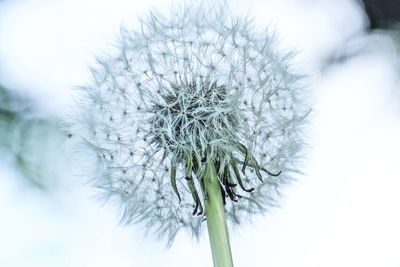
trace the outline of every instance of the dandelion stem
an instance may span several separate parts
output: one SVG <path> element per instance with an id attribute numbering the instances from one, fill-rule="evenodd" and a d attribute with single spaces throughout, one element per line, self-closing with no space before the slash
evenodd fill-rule
<path id="1" fill-rule="evenodd" d="M 206 214 L 208 230 L 214 264 L 214 267 L 233 267 L 232 255 L 230 246 L 227 226 L 223 202 L 219 183 L 214 163 L 207 161 L 206 169 L 204 174 L 204 178 L 206 191 L 206 199 L 205 203 L 206 209 Z"/>

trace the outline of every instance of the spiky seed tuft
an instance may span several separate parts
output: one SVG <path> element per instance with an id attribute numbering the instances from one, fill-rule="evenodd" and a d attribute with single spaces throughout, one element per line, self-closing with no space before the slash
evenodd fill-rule
<path id="1" fill-rule="evenodd" d="M 169 16 L 154 11 L 142 21 L 140 31 L 122 29 L 117 48 L 110 55 L 98 59 L 98 65 L 92 69 L 92 81 L 82 88 L 82 97 L 77 106 L 81 109 L 74 118 L 76 135 L 81 136 L 88 155 L 93 155 L 93 174 L 96 185 L 111 196 L 119 198 L 124 211 L 123 221 L 127 223 L 139 223 L 172 241 L 179 229 L 183 228 L 198 237 L 204 215 L 203 208 L 206 195 L 202 178 L 205 162 L 213 162 L 216 168 L 228 218 L 234 223 L 239 223 L 254 214 L 267 211 L 270 207 L 276 205 L 280 188 L 292 179 L 303 142 L 302 128 L 307 112 L 300 76 L 293 73 L 289 67 L 290 56 L 279 54 L 273 34 L 267 31 L 258 31 L 250 19 L 232 17 L 226 8 L 208 8 L 192 5 L 180 9 Z"/>

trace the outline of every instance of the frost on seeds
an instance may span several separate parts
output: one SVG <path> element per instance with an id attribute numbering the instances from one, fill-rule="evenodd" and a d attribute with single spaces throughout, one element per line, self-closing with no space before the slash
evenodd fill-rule
<path id="1" fill-rule="evenodd" d="M 81 135 L 88 156 L 96 156 L 93 173 L 95 184 L 106 193 L 119 199 L 124 210 L 123 221 L 127 223 L 142 223 L 148 230 L 152 230 L 171 241 L 179 229 L 184 228 L 195 236 L 199 235 L 204 217 L 204 192 L 202 176 L 205 160 L 213 162 L 217 169 L 228 220 L 237 224 L 257 213 L 263 213 L 276 204 L 280 188 L 291 180 L 302 144 L 302 126 L 307 113 L 299 76 L 289 70 L 289 56 L 278 53 L 274 37 L 266 30 L 259 32 L 248 18 L 235 18 L 222 9 L 207 9 L 191 6 L 167 16 L 154 12 L 141 21 L 140 31 L 123 29 L 115 50 L 108 56 L 98 58 L 98 63 L 92 70 L 92 81 L 82 88 L 82 97 L 78 105 L 81 113 L 74 119 L 76 132 Z"/>

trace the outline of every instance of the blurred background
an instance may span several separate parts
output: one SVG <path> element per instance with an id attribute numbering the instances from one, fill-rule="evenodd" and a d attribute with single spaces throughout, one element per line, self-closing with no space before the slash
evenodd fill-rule
<path id="1" fill-rule="evenodd" d="M 304 175 L 286 191 L 281 207 L 264 216 L 257 216 L 253 223 L 230 233 L 235 266 L 298 267 L 355 267 L 400 267 L 400 155 L 400 23 L 400 1 L 310 0 L 252 0 L 246 1 L 228 1 L 235 14 L 251 14 L 259 25 L 268 25 L 277 31 L 283 47 L 297 52 L 295 67 L 308 74 L 314 113 L 311 125 Z M 0 267 L 54 267 L 149 266 L 154 267 L 211 266 L 212 259 L 206 234 L 197 243 L 181 233 L 172 248 L 168 249 L 151 237 L 144 238 L 140 227 L 123 227 L 118 224 L 118 209 L 98 201 L 87 180 L 75 167 L 74 159 L 64 153 L 63 148 L 73 137 L 62 123 L 73 100 L 75 86 L 85 83 L 89 76 L 88 68 L 96 55 L 106 51 L 118 35 L 120 25 L 136 26 L 138 16 L 143 15 L 152 7 L 167 8 L 175 1 L 81 0 L 0 0 Z"/>

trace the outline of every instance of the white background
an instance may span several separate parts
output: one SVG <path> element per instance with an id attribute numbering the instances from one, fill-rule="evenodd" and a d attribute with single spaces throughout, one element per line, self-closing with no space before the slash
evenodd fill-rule
<path id="1" fill-rule="evenodd" d="M 400 115 L 399 50 L 389 38 L 375 32 L 366 33 L 367 19 L 360 6 L 349 0 L 315 0 L 249 1 L 245 4 L 238 0 L 230 2 L 234 13 L 250 14 L 256 18 L 257 23 L 269 25 L 278 31 L 283 45 L 298 52 L 298 67 L 311 75 L 310 88 L 314 105 L 304 175 L 286 191 L 281 207 L 262 217 L 256 217 L 253 223 L 231 232 L 231 242 L 235 266 L 276 267 L 355 267 L 400 267 Z M 179 236 L 171 249 L 165 249 L 163 244 L 150 236 L 143 238 L 142 230 L 136 226 L 124 227 L 118 225 L 118 211 L 109 205 L 102 206 L 85 183 L 85 178 L 70 174 L 54 192 L 45 194 L 25 187 L 15 172 L 4 161 L 0 165 L 0 267 L 81 267 L 140 266 L 147 267 L 212 266 L 207 235 L 197 242 L 184 235 Z M 83 83 L 88 76 L 88 68 L 94 56 L 104 51 L 117 35 L 121 23 L 135 25 L 138 15 L 144 15 L 150 7 L 166 8 L 172 1 L 152 1 L 96 0 L 9 0 L 0 2 L 0 80 L 6 85 L 21 91 L 37 100 L 47 113 L 62 117 L 72 98 L 73 86 Z M 66 167 L 62 172 L 74 172 Z"/>

